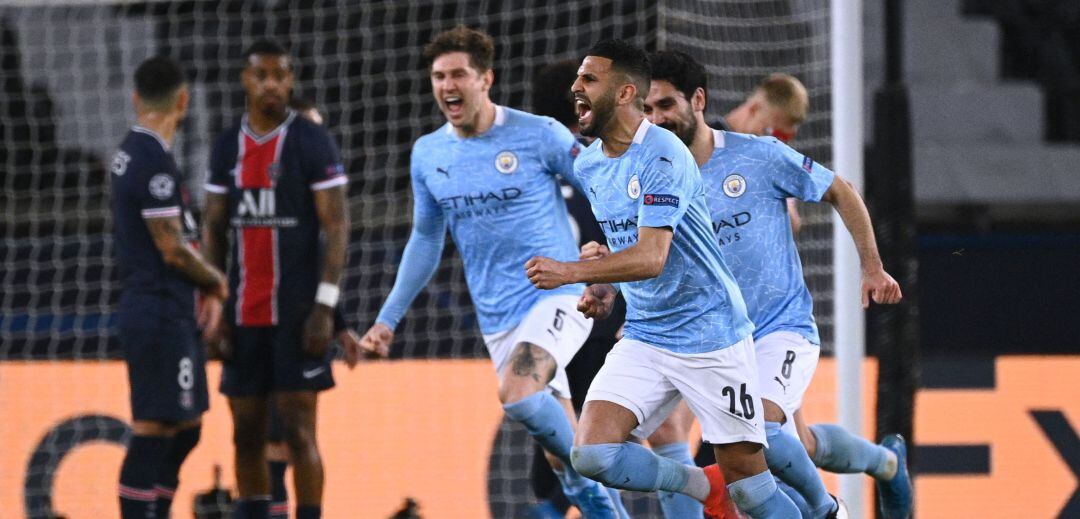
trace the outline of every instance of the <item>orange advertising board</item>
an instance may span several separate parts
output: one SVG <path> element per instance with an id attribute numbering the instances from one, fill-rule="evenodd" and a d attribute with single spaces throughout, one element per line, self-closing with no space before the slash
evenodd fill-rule
<path id="1" fill-rule="evenodd" d="M 397 510 L 407 495 L 418 500 L 425 518 L 488 518 L 488 471 L 502 412 L 496 397 L 496 379 L 488 360 L 367 362 L 351 372 L 336 364 L 338 387 L 320 397 L 320 440 L 327 472 L 325 516 L 331 518 L 384 519 Z M 1078 485 L 1064 458 L 1031 411 L 1059 411 L 1066 423 L 1080 424 L 1080 408 L 1076 380 L 1080 379 L 1080 357 L 1062 358 L 999 358 L 994 390 L 923 390 L 917 400 L 916 434 L 921 444 L 990 445 L 990 473 L 981 475 L 922 475 L 917 481 L 918 517 L 1057 517 Z M 0 517 L 23 517 L 24 504 L 41 486 L 43 468 L 33 453 L 46 438 L 62 443 L 76 436 L 54 433 L 59 423 L 78 423 L 75 432 L 90 437 L 113 421 L 128 421 L 126 372 L 121 362 L 0 362 Z M 99 439 L 76 444 L 59 462 L 50 486 L 53 509 L 71 519 L 118 517 L 115 490 L 123 449 L 119 444 Z M 212 391 L 211 411 L 206 415 L 202 441 L 184 466 L 173 517 L 189 518 L 193 495 L 211 487 L 212 466 L 223 466 L 225 486 L 233 487 L 230 419 L 224 399 Z M 835 418 L 835 380 L 832 360 L 824 359 L 805 402 L 804 410 L 811 423 Z M 864 384 L 866 435 L 872 434 L 876 364 L 868 359 Z M 210 381 L 219 380 L 218 365 L 209 366 Z M 826 485 L 836 490 L 836 477 L 826 475 Z M 85 422 L 73 420 L 80 416 L 97 416 Z"/>

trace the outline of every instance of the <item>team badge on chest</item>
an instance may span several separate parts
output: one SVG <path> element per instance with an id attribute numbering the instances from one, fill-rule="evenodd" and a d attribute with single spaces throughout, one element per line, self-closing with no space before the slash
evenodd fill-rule
<path id="1" fill-rule="evenodd" d="M 641 193 L 641 188 L 639 179 L 637 175 L 633 175 L 630 179 L 627 188 L 627 193 L 630 198 L 636 200 L 638 199 Z"/>
<path id="2" fill-rule="evenodd" d="M 498 171 L 503 174 L 512 174 L 518 168 L 519 160 L 517 156 L 511 151 L 503 151 L 497 154 L 495 162 L 495 166 Z"/>
<path id="3" fill-rule="evenodd" d="M 732 198 L 737 198 L 744 194 L 746 189 L 746 181 L 744 177 L 738 174 L 732 174 L 725 178 L 723 185 L 723 190 L 726 195 Z"/>

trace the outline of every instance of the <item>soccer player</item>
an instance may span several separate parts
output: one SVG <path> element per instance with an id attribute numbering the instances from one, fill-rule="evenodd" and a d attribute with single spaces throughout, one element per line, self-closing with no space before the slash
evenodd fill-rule
<path id="1" fill-rule="evenodd" d="M 236 517 L 268 517 L 269 485 L 265 456 L 268 398 L 272 396 L 284 427 L 284 434 L 293 466 L 297 519 L 320 517 L 324 472 L 316 439 L 316 410 L 318 393 L 333 386 L 330 342 L 347 246 L 349 219 L 345 196 L 346 178 L 336 145 L 325 130 L 286 107 L 294 81 L 292 59 L 277 42 L 260 39 L 247 49 L 241 78 L 247 97 L 247 111 L 238 125 L 228 129 L 216 140 L 211 156 L 205 215 L 204 244 L 207 257 L 220 266 L 225 263 L 227 242 L 233 242 L 229 275 L 233 294 L 226 307 L 228 353 L 224 362 L 221 390 L 228 397 L 233 417 L 238 497 Z"/>
<path id="2" fill-rule="evenodd" d="M 720 129 L 761 136 L 772 136 L 785 143 L 789 143 L 797 134 L 799 126 L 805 120 L 809 106 L 809 97 L 804 85 L 795 77 L 787 74 L 776 73 L 768 76 L 758 85 L 747 99 L 724 117 L 723 122 L 729 127 Z M 793 232 L 797 235 L 801 226 L 801 222 L 795 198 L 788 198 L 786 202 Z"/>
<path id="3" fill-rule="evenodd" d="M 567 261 L 535 256 L 525 264 L 526 274 L 537 288 L 554 289 L 573 283 L 592 283 L 579 301 L 579 309 L 592 318 L 607 315 L 615 290 L 609 283 L 619 283 L 628 307 L 624 333 L 590 386 L 573 451 L 573 465 L 580 473 L 612 486 L 631 490 L 680 492 L 703 502 L 709 517 L 729 516 L 723 504 L 727 489 L 739 509 L 757 518 L 791 518 L 800 514 L 794 504 L 777 487 L 762 454 L 765 438 L 751 335 L 753 329 L 738 288 L 723 260 L 712 229 L 700 174 L 691 154 L 675 135 L 646 121 L 642 109 L 651 76 L 646 52 L 621 40 L 607 40 L 596 43 L 581 63 L 573 89 L 582 135 L 598 137 L 579 157 L 568 180 L 587 195 L 613 254 L 589 261 Z M 713 444 L 719 464 L 703 470 L 663 457 L 627 440 L 633 431 L 646 438 L 682 398 L 702 423 L 703 436 Z"/>
<path id="4" fill-rule="evenodd" d="M 116 247 L 122 289 L 118 309 L 118 332 L 128 370 L 134 431 L 120 472 L 119 495 L 121 514 L 124 519 L 167 517 L 181 464 L 199 441 L 202 415 L 208 408 L 204 347 L 200 341 L 198 327 L 216 328 L 228 290 L 224 275 L 201 256 L 189 242 L 197 237 L 194 220 L 185 207 L 187 202 L 181 174 L 169 150 L 178 125 L 186 115 L 189 95 L 183 72 L 175 62 L 165 57 L 154 57 L 142 63 L 135 72 L 133 101 L 138 121 L 127 134 L 113 160 L 111 185 Z M 201 303 L 197 316 L 195 292 L 199 290 Z"/>
<path id="5" fill-rule="evenodd" d="M 749 315 L 757 327 L 754 334 L 759 378 L 769 442 L 766 458 L 779 477 L 804 496 L 815 518 L 831 503 L 810 460 L 832 472 L 866 472 L 876 479 L 885 518 L 905 518 L 910 514 L 911 488 L 905 465 L 906 450 L 902 438 L 893 434 L 877 446 L 834 425 L 815 425 L 807 428 L 798 409 L 817 365 L 820 340 L 812 312 L 812 299 L 804 281 L 796 244 L 787 221 L 785 198 L 796 197 L 806 202 L 827 202 L 838 212 L 856 244 L 863 270 L 862 301 L 865 308 L 871 300 L 880 304 L 895 304 L 903 297 L 899 285 L 882 267 L 867 209 L 857 191 L 847 181 L 775 139 L 714 130 L 705 124 L 706 78 L 704 67 L 682 52 L 661 52 L 653 56 L 651 90 L 645 106 L 651 121 L 674 132 L 689 147 L 702 171 L 717 239 L 746 300 Z M 796 440 L 795 427 L 806 442 L 805 449 Z M 781 426 L 791 434 L 781 434 Z"/>
<path id="6" fill-rule="evenodd" d="M 288 494 L 284 476 L 289 463 L 289 448 L 285 440 L 284 427 L 272 397 L 268 403 L 269 423 L 268 427 L 266 457 L 270 480 L 270 498 L 269 512 L 271 519 L 288 519 Z M 353 368 L 358 361 L 359 343 L 360 336 L 346 325 L 341 303 L 334 308 L 334 332 L 345 353 L 345 361 L 348 367 Z M 314 103 L 306 99 L 294 97 L 289 101 L 289 107 L 302 117 L 322 127 L 324 120 Z"/>
<path id="7" fill-rule="evenodd" d="M 569 173 L 580 147 L 570 132 L 556 121 L 493 104 L 488 95 L 493 82 L 494 44 L 487 34 L 460 26 L 436 35 L 425 48 L 434 98 L 448 123 L 417 140 L 412 151 L 411 172 L 414 207 L 412 232 L 404 251 L 395 283 L 375 322 L 362 339 L 365 349 L 385 354 L 393 337 L 393 330 L 437 268 L 448 227 L 462 256 L 467 281 L 485 343 L 500 379 L 498 395 L 508 417 L 523 424 L 543 446 L 567 496 L 588 518 L 619 517 L 604 488 L 574 471 L 570 461 L 575 422 L 564 368 L 588 336 L 592 324 L 575 307 L 584 287 L 575 283 L 550 292 L 536 289 L 520 273 L 520 265 L 536 254 L 570 260 L 579 255 L 555 175 Z"/>

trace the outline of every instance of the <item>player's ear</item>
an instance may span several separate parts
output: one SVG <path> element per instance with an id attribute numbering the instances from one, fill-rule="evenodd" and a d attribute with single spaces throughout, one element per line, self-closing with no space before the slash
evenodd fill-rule
<path id="1" fill-rule="evenodd" d="M 142 100 L 137 92 L 133 91 L 131 99 L 132 103 L 135 108 L 137 113 L 142 111 Z"/>
<path id="2" fill-rule="evenodd" d="M 632 104 L 638 96 L 637 89 L 635 85 L 631 82 L 623 84 L 619 89 L 617 98 L 616 100 L 618 105 Z"/>
<path id="3" fill-rule="evenodd" d="M 703 88 L 698 88 L 696 89 L 691 98 L 691 106 L 694 111 L 704 111 L 706 104 L 706 93 Z"/>
<path id="4" fill-rule="evenodd" d="M 186 84 L 181 86 L 178 92 L 175 103 L 174 108 L 176 111 L 182 114 L 186 113 L 190 100 L 190 93 Z"/>
<path id="5" fill-rule="evenodd" d="M 494 81 L 494 73 L 493 69 L 488 69 L 483 73 L 484 81 L 484 86 L 485 90 L 489 90 L 492 86 Z"/>

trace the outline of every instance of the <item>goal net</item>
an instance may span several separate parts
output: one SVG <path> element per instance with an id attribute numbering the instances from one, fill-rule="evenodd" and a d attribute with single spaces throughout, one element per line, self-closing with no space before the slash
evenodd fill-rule
<path id="1" fill-rule="evenodd" d="M 433 100 L 420 50 L 433 34 L 461 22 L 488 31 L 496 41 L 494 101 L 529 109 L 534 74 L 545 64 L 579 57 L 596 39 L 620 36 L 648 48 L 683 49 L 708 65 L 711 120 L 735 107 L 767 73 L 784 70 L 802 79 L 811 94 L 811 112 L 794 145 L 826 164 L 829 158 L 828 10 L 827 1 L 747 0 L 699 1 L 600 0 L 591 2 L 450 0 L 400 2 L 257 0 L 138 2 L 0 0 L 0 405 L 7 417 L 0 426 L 0 475 L 0 504 L 22 516 L 116 517 L 115 484 L 128 431 L 127 383 L 114 326 L 118 291 L 109 206 L 108 162 L 134 116 L 130 104 L 133 69 L 145 58 L 162 53 L 176 58 L 188 72 L 193 102 L 173 149 L 196 205 L 200 207 L 209 147 L 216 134 L 239 119 L 245 104 L 239 81 L 242 49 L 258 36 L 275 37 L 289 49 L 297 66 L 297 95 L 315 102 L 340 146 L 350 179 L 349 198 L 353 226 L 343 296 L 348 323 L 362 332 L 373 320 L 394 279 L 411 223 L 408 159 L 412 141 L 443 123 Z M 449 239 L 439 270 L 398 327 L 391 362 L 365 364 L 354 373 L 335 368 L 339 388 L 326 394 L 321 411 L 320 437 L 328 469 L 327 510 L 363 511 L 361 517 L 387 517 L 410 495 L 433 517 L 475 516 L 474 497 L 495 517 L 520 517 L 535 499 L 527 483 L 533 447 L 524 429 L 503 421 L 457 253 Z M 225 467 L 225 484 L 233 487 L 228 407 L 215 395 L 200 446 L 185 468 L 174 514 L 188 517 L 193 495 L 209 489 L 213 464 Z M 829 310 L 831 306 L 830 231 L 828 214 L 803 205 L 804 229 L 799 239 L 825 342 L 831 341 Z M 655 499 L 634 495 L 626 500 L 635 516 L 658 515 Z M 216 393 L 217 366 L 211 365 L 211 394 Z"/>

